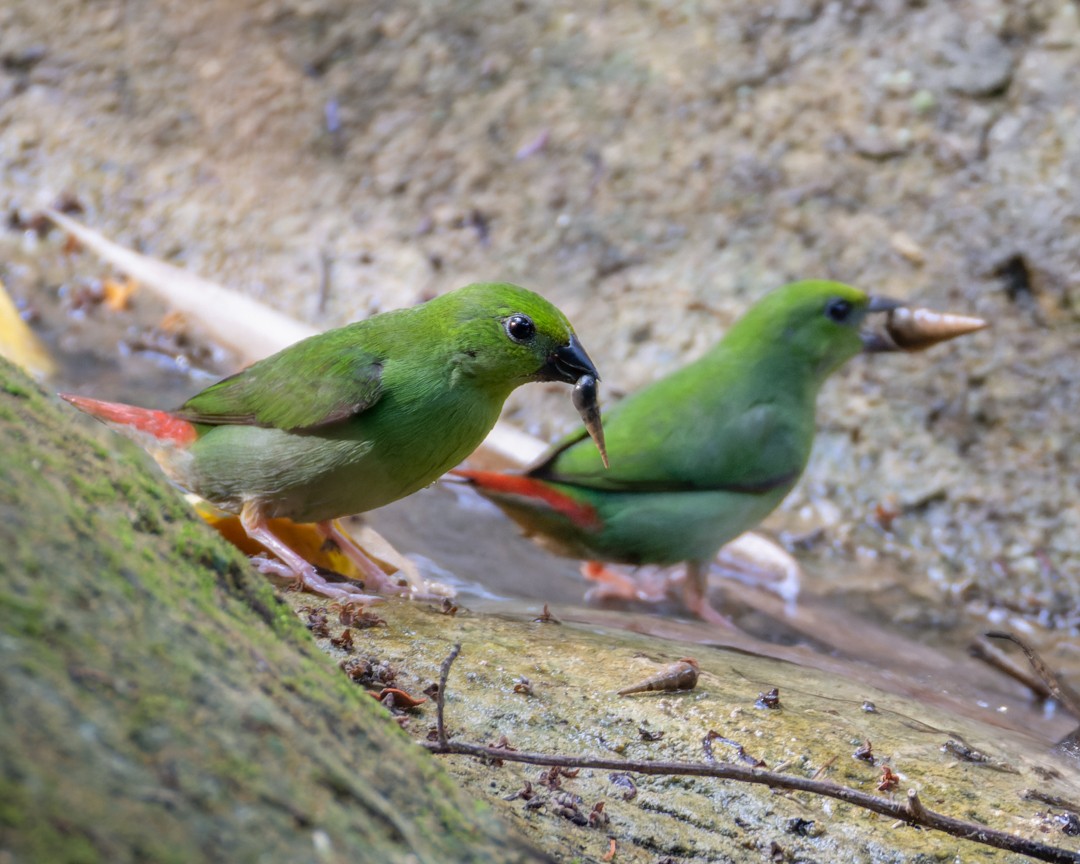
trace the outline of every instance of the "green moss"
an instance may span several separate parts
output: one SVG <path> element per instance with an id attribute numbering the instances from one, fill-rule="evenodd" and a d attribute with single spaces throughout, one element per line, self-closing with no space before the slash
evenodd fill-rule
<path id="1" fill-rule="evenodd" d="M 0 620 L 4 621 L 3 631 L 19 634 L 32 638 L 39 638 L 43 636 L 45 631 L 44 622 L 44 607 L 39 603 L 32 599 L 7 592 L 0 592 Z"/>
<path id="2" fill-rule="evenodd" d="M 112 502 L 116 500 L 113 487 L 105 474 L 88 476 L 77 474 L 70 477 L 68 481 L 71 487 L 72 493 L 89 504 L 98 504 L 106 502 Z"/>
<path id="3" fill-rule="evenodd" d="M 23 787 L 22 783 L 7 781 L 0 777 L 0 827 L 17 828 L 26 821 L 25 812 L 25 803 L 23 795 Z"/>
<path id="4" fill-rule="evenodd" d="M 34 836 L 35 842 L 31 847 L 32 851 L 28 860 L 43 861 L 62 861 L 68 864 L 97 864 L 105 859 L 89 838 L 82 836 L 65 836 L 63 832 L 65 825 L 62 818 L 58 818 L 55 825 L 50 829 L 44 828 Z"/>
<path id="5" fill-rule="evenodd" d="M 1 385 L 4 393 L 15 398 L 29 398 L 34 394 L 35 390 L 23 381 L 12 379 L 5 379 Z"/>
<path id="6" fill-rule="evenodd" d="M 321 653 L 295 614 L 239 553 L 205 525 L 124 440 L 103 448 L 25 381 L 14 388 L 0 386 L 0 473 L 11 479 L 4 504 L 16 517 L 0 520 L 0 543 L 7 551 L 0 610 L 5 656 L 0 668 L 1 779 L 19 778 L 20 795 L 0 794 L 0 846 L 20 860 L 49 861 L 307 859 L 311 853 L 310 832 L 296 830 L 294 819 L 317 820 L 343 859 L 440 861 L 461 860 L 505 832 L 456 789 L 439 767 Z M 503 851 L 498 840 L 478 860 L 530 860 L 532 855 Z M 330 794 L 320 779 L 330 767 L 342 777 L 343 794 Z M 0 382 L 24 380 L 0 363 Z"/>

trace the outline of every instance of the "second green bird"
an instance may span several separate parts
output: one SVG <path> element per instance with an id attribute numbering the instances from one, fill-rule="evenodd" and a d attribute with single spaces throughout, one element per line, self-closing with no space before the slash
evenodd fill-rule
<path id="1" fill-rule="evenodd" d="M 897 319 L 894 336 L 908 340 L 902 345 L 880 335 L 859 332 L 868 312 L 900 312 L 901 303 L 870 297 L 854 287 L 827 281 L 806 281 L 785 286 L 761 299 L 706 355 L 623 400 L 603 416 L 611 469 L 605 470 L 593 449 L 584 445 L 584 430 L 565 439 L 523 476 L 485 471 L 458 471 L 545 547 L 571 557 L 634 565 L 670 565 L 687 562 L 683 602 L 692 613 L 718 624 L 730 623 L 706 601 L 707 570 L 721 546 L 758 524 L 790 493 L 808 462 L 815 431 L 815 402 L 821 386 L 841 365 L 862 351 L 921 347 L 986 325 L 978 320 L 943 315 L 930 322 L 906 314 Z M 585 571 L 599 576 L 603 568 L 594 567 Z"/>

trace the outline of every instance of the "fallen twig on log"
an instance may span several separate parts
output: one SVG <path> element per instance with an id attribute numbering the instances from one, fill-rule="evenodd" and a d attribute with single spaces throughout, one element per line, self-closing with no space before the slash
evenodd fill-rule
<path id="1" fill-rule="evenodd" d="M 1080 864 L 1080 853 L 989 828 L 977 823 L 954 818 L 928 809 L 923 805 L 916 789 L 910 789 L 903 801 L 870 794 L 826 780 L 819 780 L 775 772 L 743 764 L 716 762 L 645 761 L 538 753 L 451 741 L 445 726 L 445 697 L 450 670 L 462 647 L 457 643 L 441 665 L 437 704 L 437 740 L 418 742 L 433 753 L 443 755 L 465 755 L 505 761 L 568 768 L 586 768 L 652 775 L 672 775 L 710 777 L 768 786 L 775 789 L 806 792 L 839 800 L 920 827 L 941 831 L 949 835 L 1057 864 Z"/>

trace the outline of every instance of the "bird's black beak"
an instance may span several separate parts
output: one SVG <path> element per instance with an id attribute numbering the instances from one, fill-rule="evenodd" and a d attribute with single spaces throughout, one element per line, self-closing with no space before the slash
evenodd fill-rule
<path id="1" fill-rule="evenodd" d="M 902 350 L 887 333 L 876 331 L 861 331 L 860 335 L 862 340 L 864 353 L 882 353 Z M 871 295 L 867 307 L 867 313 L 888 313 L 905 306 L 903 302 L 884 297 Z"/>
<path id="2" fill-rule="evenodd" d="M 550 354 L 539 376 L 540 380 L 557 381 L 574 384 L 573 402 L 590 436 L 597 447 L 604 465 L 608 467 L 608 462 L 598 401 L 598 387 L 599 375 L 593 363 L 574 334 L 566 345 L 558 348 Z"/>
<path id="3" fill-rule="evenodd" d="M 869 297 L 867 312 L 872 313 L 889 312 L 907 305 L 902 301 L 895 300 L 890 298 L 873 295 Z"/>
<path id="4" fill-rule="evenodd" d="M 565 345 L 557 348 L 548 355 L 546 363 L 539 373 L 540 380 L 549 381 L 557 381 L 572 384 L 576 384 L 583 375 L 591 375 L 594 379 L 599 380 L 599 376 L 593 363 L 579 341 L 576 335 L 571 335 L 569 342 Z"/>

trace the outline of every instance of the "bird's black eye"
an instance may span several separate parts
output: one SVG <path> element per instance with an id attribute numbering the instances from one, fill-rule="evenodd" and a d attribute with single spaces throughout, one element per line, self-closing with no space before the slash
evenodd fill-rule
<path id="1" fill-rule="evenodd" d="M 522 343 L 528 342 L 534 337 L 536 330 L 535 324 L 528 316 L 521 314 L 515 314 L 506 320 L 505 325 L 506 330 L 511 339 L 517 342 Z"/>
<path id="2" fill-rule="evenodd" d="M 846 322 L 852 313 L 853 307 L 849 301 L 842 299 L 833 299 L 827 305 L 825 309 L 826 316 L 833 321 L 838 323 L 842 323 Z"/>

